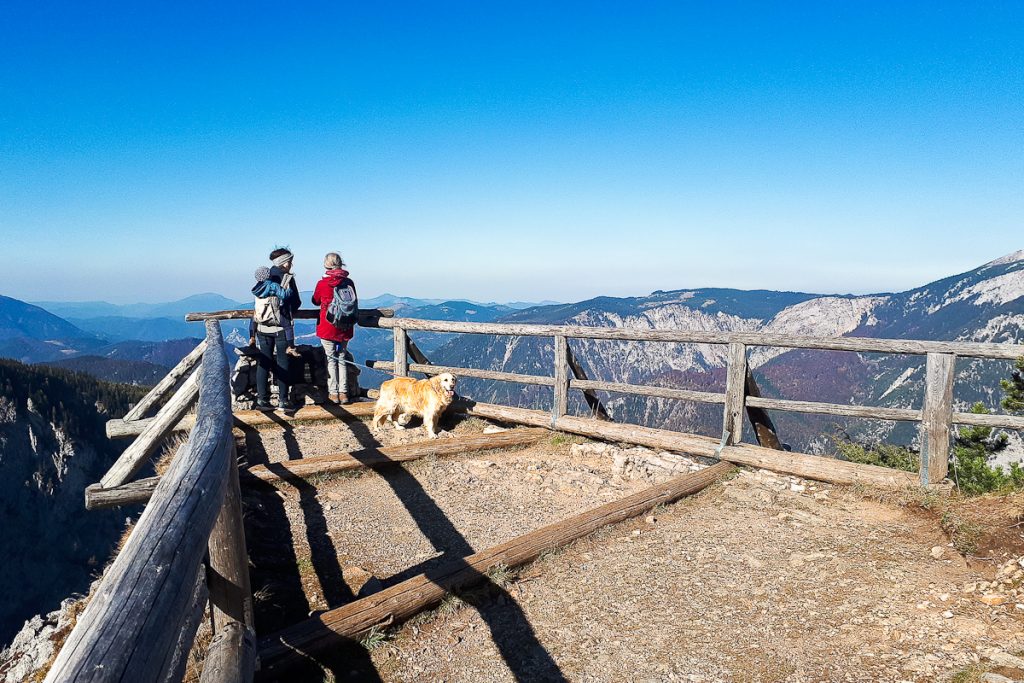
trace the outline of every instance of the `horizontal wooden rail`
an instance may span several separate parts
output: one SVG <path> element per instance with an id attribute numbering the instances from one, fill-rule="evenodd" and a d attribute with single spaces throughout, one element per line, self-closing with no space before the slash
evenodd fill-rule
<path id="1" fill-rule="evenodd" d="M 545 386 L 553 386 L 555 380 L 551 377 L 528 375 L 496 371 L 415 363 L 411 363 L 407 366 L 409 372 L 416 372 L 432 376 L 447 372 L 460 377 L 468 377 L 511 382 L 523 384 Z M 375 360 L 367 360 L 367 367 L 388 372 L 394 371 L 394 365 L 393 361 Z"/>
<path id="2" fill-rule="evenodd" d="M 194 312 L 186 314 L 185 318 L 186 322 L 197 322 L 213 320 L 230 320 L 251 319 L 253 312 L 252 308 L 209 312 Z M 358 311 L 357 321 L 360 326 L 369 327 L 376 327 L 379 319 L 392 317 L 394 313 L 393 309 L 381 308 L 379 309 L 362 309 Z M 294 319 L 300 320 L 319 319 L 320 309 L 301 309 L 295 312 Z"/>
<path id="3" fill-rule="evenodd" d="M 219 324 L 207 324 L 208 347 L 203 357 L 199 402 L 199 418 L 187 441 L 161 481 L 124 546 L 105 573 L 98 588 L 61 649 L 45 681 L 49 682 L 122 681 L 158 681 L 174 675 L 193 639 L 198 624 L 195 595 L 210 535 L 222 506 L 229 479 L 232 441 L 228 370 Z"/>
<path id="4" fill-rule="evenodd" d="M 951 420 L 953 424 L 969 426 L 980 426 L 1024 430 L 1024 417 L 999 414 L 987 414 L 965 413 L 961 412 L 959 413 L 953 413 Z"/>
<path id="5" fill-rule="evenodd" d="M 868 418 L 896 421 L 921 421 L 922 415 L 921 410 L 865 406 L 799 401 L 748 396 L 745 401 L 748 406 L 794 412 L 823 414 L 827 415 Z"/>
<path id="6" fill-rule="evenodd" d="M 591 390 L 598 390 L 688 401 L 692 401 L 713 404 L 723 404 L 725 400 L 725 393 L 719 393 L 629 384 L 589 380 L 569 379 L 569 385 L 570 389 Z"/>
<path id="7" fill-rule="evenodd" d="M 700 491 L 719 480 L 733 469 L 728 464 L 721 463 L 700 471 L 680 476 L 661 484 L 522 535 L 501 544 L 404 581 L 375 594 L 329 611 L 263 639 L 260 649 L 262 668 L 256 680 L 289 680 L 286 671 L 305 657 L 336 647 L 338 636 L 355 639 L 383 621 L 403 621 L 430 605 L 439 602 L 447 593 L 484 579 L 488 570 L 500 564 L 515 566 L 534 560 L 546 551 L 566 545 L 599 529 L 640 515 L 658 505 L 667 504 Z"/>
<path id="8" fill-rule="evenodd" d="M 497 420 L 554 429 L 606 440 L 640 445 L 692 455 L 716 458 L 736 464 L 767 469 L 804 478 L 841 484 L 864 483 L 887 487 L 916 486 L 919 482 L 916 474 L 888 468 L 845 461 L 819 455 L 782 451 L 744 443 L 728 446 L 719 450 L 719 441 L 708 437 L 620 423 L 610 423 L 590 418 L 562 416 L 552 424 L 550 412 L 503 406 L 461 399 L 453 404 L 454 409 L 471 415 Z"/>
<path id="9" fill-rule="evenodd" d="M 1008 360 L 1014 360 L 1024 355 L 1024 346 L 1013 344 L 884 339 L 857 337 L 839 337 L 825 338 L 754 332 L 701 331 L 697 330 L 669 330 L 524 324 L 480 323 L 424 320 L 408 318 L 380 319 L 379 327 L 461 334 L 484 334 L 541 337 L 564 336 L 570 338 L 710 344 L 724 344 L 737 343 L 749 346 L 757 346 L 897 354 L 922 355 L 929 353 L 944 353 L 967 357 Z"/>
<path id="10" fill-rule="evenodd" d="M 234 412 L 234 425 L 240 427 L 256 427 L 274 424 L 281 424 L 311 420 L 327 420 L 336 418 L 355 419 L 372 415 L 374 405 L 366 403 L 352 403 L 354 404 L 324 406 L 314 405 L 306 406 L 290 415 L 278 412 L 266 412 L 251 410 Z M 156 418 L 147 418 L 128 423 L 118 419 L 108 421 L 106 425 L 107 437 L 111 439 L 133 437 L 139 435 Z M 172 431 L 183 431 L 191 429 L 195 422 L 195 415 L 186 415 L 173 426 Z"/>

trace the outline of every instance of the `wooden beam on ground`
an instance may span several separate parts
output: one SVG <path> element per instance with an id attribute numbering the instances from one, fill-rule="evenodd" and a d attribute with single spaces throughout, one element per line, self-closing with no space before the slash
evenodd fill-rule
<path id="1" fill-rule="evenodd" d="M 912 473 L 877 466 L 854 463 L 824 456 L 783 451 L 743 443 L 721 449 L 721 459 L 735 464 L 761 468 L 805 478 L 841 484 L 864 483 L 887 487 L 918 486 L 918 476 Z M 611 441 L 628 443 L 705 457 L 717 457 L 718 440 L 702 436 L 619 423 L 608 423 L 588 418 L 564 416 L 555 423 L 554 429 Z M 462 399 L 454 404 L 455 409 L 479 417 L 540 427 L 550 427 L 550 413 L 539 411 L 480 403 Z"/>
<path id="2" fill-rule="evenodd" d="M 410 461 L 433 455 L 442 456 L 493 449 L 531 445 L 549 437 L 552 433 L 543 429 L 516 429 L 492 434 L 484 434 L 426 441 L 382 448 L 355 453 L 338 453 L 254 466 L 247 470 L 246 475 L 270 482 L 295 477 L 307 477 L 313 475 L 363 468 L 375 468 L 397 463 Z"/>
<path id="3" fill-rule="evenodd" d="M 761 393 L 751 370 L 748 365 L 746 372 L 746 393 L 747 397 L 746 408 L 747 416 L 754 428 L 755 435 L 758 445 L 777 450 L 784 450 L 782 442 L 779 438 L 774 424 L 766 410 L 752 405 L 749 402 L 751 398 L 761 398 Z"/>
<path id="4" fill-rule="evenodd" d="M 158 382 L 122 419 L 127 422 L 137 420 L 144 417 L 147 411 L 162 400 L 166 394 L 174 388 L 182 379 L 188 375 L 199 362 L 206 347 L 205 338 Z"/>
<path id="5" fill-rule="evenodd" d="M 172 432 L 174 427 L 191 407 L 198 397 L 201 371 L 197 369 L 184 383 L 155 417 L 148 421 L 136 440 L 125 449 L 99 483 L 105 488 L 119 486 L 128 482 L 145 464 L 148 458 L 162 442 L 165 437 Z M 128 424 L 137 424 L 142 421 L 137 422 Z"/>
<path id="6" fill-rule="evenodd" d="M 283 424 L 295 422 L 330 420 L 339 419 L 343 420 L 358 419 L 372 416 L 374 403 L 358 402 L 345 405 L 315 405 L 305 406 L 292 415 L 276 412 L 265 412 L 253 410 L 237 411 L 233 414 L 235 426 L 254 427 L 275 424 Z M 108 421 L 106 426 L 108 439 L 135 437 L 143 431 L 154 418 L 148 418 L 129 423 L 118 420 Z M 195 423 L 195 415 L 186 415 L 172 427 L 172 431 L 188 431 Z"/>
<path id="7" fill-rule="evenodd" d="M 517 537 L 507 542 L 419 575 L 375 594 L 329 611 L 265 638 L 260 645 L 261 670 L 258 678 L 267 680 L 279 678 L 295 663 L 308 656 L 335 646 L 339 637 L 354 639 L 367 632 L 374 626 L 386 621 L 401 622 L 439 601 L 448 593 L 484 579 L 488 570 L 497 565 L 517 566 L 536 559 L 543 552 L 573 542 L 601 528 L 642 514 L 658 505 L 669 503 L 702 490 L 731 471 L 732 467 L 724 462 L 705 469 L 675 478 L 668 482 Z"/>

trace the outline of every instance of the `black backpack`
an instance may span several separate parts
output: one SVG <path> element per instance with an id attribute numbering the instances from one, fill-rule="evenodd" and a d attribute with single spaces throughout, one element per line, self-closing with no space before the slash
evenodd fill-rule
<path id="1" fill-rule="evenodd" d="M 333 290 L 332 300 L 326 309 L 325 320 L 339 330 L 349 330 L 356 324 L 358 309 L 358 299 L 354 284 L 349 278 L 344 278 Z"/>

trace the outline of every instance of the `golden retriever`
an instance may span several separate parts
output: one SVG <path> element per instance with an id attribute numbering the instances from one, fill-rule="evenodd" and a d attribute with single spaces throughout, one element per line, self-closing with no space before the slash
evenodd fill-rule
<path id="1" fill-rule="evenodd" d="M 422 381 L 407 377 L 397 377 L 385 382 L 381 386 L 371 426 L 375 430 L 381 428 L 385 418 L 393 422 L 396 429 L 403 429 L 413 416 L 422 417 L 424 426 L 430 438 L 438 438 L 437 429 L 440 418 L 444 411 L 453 402 L 456 377 L 450 373 L 443 373 Z"/>

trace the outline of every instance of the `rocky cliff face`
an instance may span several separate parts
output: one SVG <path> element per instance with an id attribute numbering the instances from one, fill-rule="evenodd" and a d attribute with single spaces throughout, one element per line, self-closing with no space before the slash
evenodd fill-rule
<path id="1" fill-rule="evenodd" d="M 907 292 L 861 296 L 821 296 L 797 293 L 709 289 L 656 292 L 647 297 L 619 299 L 604 297 L 576 304 L 530 309 L 504 317 L 503 321 L 659 329 L 750 331 L 825 337 L 849 336 L 1002 342 L 1024 341 L 1024 254 L 1023 250 L 964 273 Z M 753 347 L 748 356 L 764 395 L 789 399 L 919 408 L 923 394 L 924 358 Z M 726 347 L 717 345 L 571 340 L 569 344 L 590 378 L 723 392 Z M 435 363 L 550 376 L 554 353 L 550 340 L 466 335 L 437 350 L 431 357 Z M 823 452 L 830 445 L 821 435 L 843 432 L 865 439 L 892 439 L 913 445 L 917 432 L 911 425 L 777 413 L 773 415 L 784 439 L 800 450 Z M 618 395 L 604 396 L 612 415 L 623 421 L 719 436 L 721 407 Z M 962 360 L 958 363 L 955 395 L 959 409 L 979 400 L 998 406 L 998 379 L 1008 374 L 1009 362 Z M 467 380 L 460 385 L 461 392 L 475 398 L 538 408 L 550 407 L 550 390 Z M 583 402 L 574 396 L 574 405 L 580 409 Z"/>
<path id="2" fill-rule="evenodd" d="M 122 448 L 106 441 L 103 424 L 113 414 L 122 414 L 143 390 L 98 382 L 86 376 L 54 369 L 31 368 L 12 361 L 0 361 L 0 466 L 4 475 L 0 480 L 0 543 L 5 555 L 0 567 L 0 581 L 6 588 L 6 599 L 0 602 L 0 643 L 8 643 L 26 619 L 56 609 L 67 596 L 87 591 L 91 578 L 104 565 L 125 521 L 126 511 L 85 511 L 83 489 L 100 478 Z"/>

